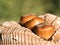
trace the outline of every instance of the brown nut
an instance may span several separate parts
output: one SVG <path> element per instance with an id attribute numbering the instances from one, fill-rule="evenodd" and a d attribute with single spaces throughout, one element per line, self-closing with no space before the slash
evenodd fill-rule
<path id="1" fill-rule="evenodd" d="M 45 23 L 45 20 L 42 18 L 37 17 L 29 21 L 25 24 L 25 27 L 29 28 L 30 29 L 31 29 L 35 26 L 41 23 Z"/>
<path id="2" fill-rule="evenodd" d="M 19 23 L 22 25 L 34 18 L 37 17 L 35 14 L 30 14 L 28 15 L 22 16 Z"/>
<path id="3" fill-rule="evenodd" d="M 55 31 L 53 26 L 51 25 L 46 25 L 42 27 L 37 27 L 36 30 L 36 34 L 42 38 L 47 40 L 53 35 Z"/>

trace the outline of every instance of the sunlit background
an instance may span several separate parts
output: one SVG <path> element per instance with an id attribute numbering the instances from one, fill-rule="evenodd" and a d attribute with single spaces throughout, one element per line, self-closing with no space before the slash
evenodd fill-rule
<path id="1" fill-rule="evenodd" d="M 27 14 L 34 13 L 38 15 L 40 15 L 46 13 L 50 13 L 54 14 L 58 16 L 60 16 L 60 0 L 0 0 L 0 23 L 4 22 L 5 21 L 13 20 L 18 22 L 20 17 L 23 15 Z"/>

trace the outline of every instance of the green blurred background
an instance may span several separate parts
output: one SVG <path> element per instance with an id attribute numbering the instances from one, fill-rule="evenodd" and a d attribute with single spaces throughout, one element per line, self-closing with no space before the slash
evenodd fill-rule
<path id="1" fill-rule="evenodd" d="M 46 13 L 50 13 L 54 14 L 58 16 L 60 16 L 60 12 L 59 14 L 60 10 L 60 0 L 0 0 L 0 23 L 4 22 L 5 21 L 13 20 L 18 22 L 20 17 L 23 15 L 27 14 L 34 13 L 38 15 L 40 15 Z"/>

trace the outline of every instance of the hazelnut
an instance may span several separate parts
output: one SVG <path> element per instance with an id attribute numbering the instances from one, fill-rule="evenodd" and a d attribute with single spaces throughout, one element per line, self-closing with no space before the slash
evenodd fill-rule
<path id="1" fill-rule="evenodd" d="M 25 22 L 25 27 L 29 28 L 30 29 L 31 29 L 35 26 L 39 24 L 44 23 L 46 21 L 42 18 L 37 17 L 31 20 L 26 23 Z"/>
<path id="2" fill-rule="evenodd" d="M 42 27 L 38 27 L 37 26 L 36 31 L 35 33 L 42 38 L 47 40 L 53 35 L 55 31 L 53 26 L 51 25 L 46 25 Z"/>
<path id="3" fill-rule="evenodd" d="M 28 15 L 22 16 L 19 23 L 22 25 L 34 18 L 37 17 L 35 14 L 30 14 Z"/>

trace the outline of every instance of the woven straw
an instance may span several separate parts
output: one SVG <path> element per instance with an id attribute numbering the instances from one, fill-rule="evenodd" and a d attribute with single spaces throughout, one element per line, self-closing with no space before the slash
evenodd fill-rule
<path id="1" fill-rule="evenodd" d="M 60 33 L 57 32 L 60 32 L 59 30 L 59 27 L 60 25 L 58 25 L 59 24 L 58 22 L 60 22 L 59 20 L 60 20 L 59 17 L 55 16 L 51 14 L 45 14 L 44 16 L 42 16 L 42 18 L 45 18 L 46 21 L 47 22 L 47 24 L 52 24 L 55 27 L 56 33 L 53 35 L 53 37 L 52 37 L 52 41 L 47 41 L 41 38 L 35 34 L 30 30 L 27 28 L 20 26 L 20 25 L 13 21 L 8 21 L 2 24 L 2 26 L 0 26 L 0 31 L 1 31 L 0 33 L 2 33 L 2 41 L 0 42 L 0 45 L 60 45 L 60 37 L 59 37 Z M 57 40 L 55 38 L 57 34 L 59 38 L 57 38 Z M 58 41 L 57 41 L 58 40 Z"/>

